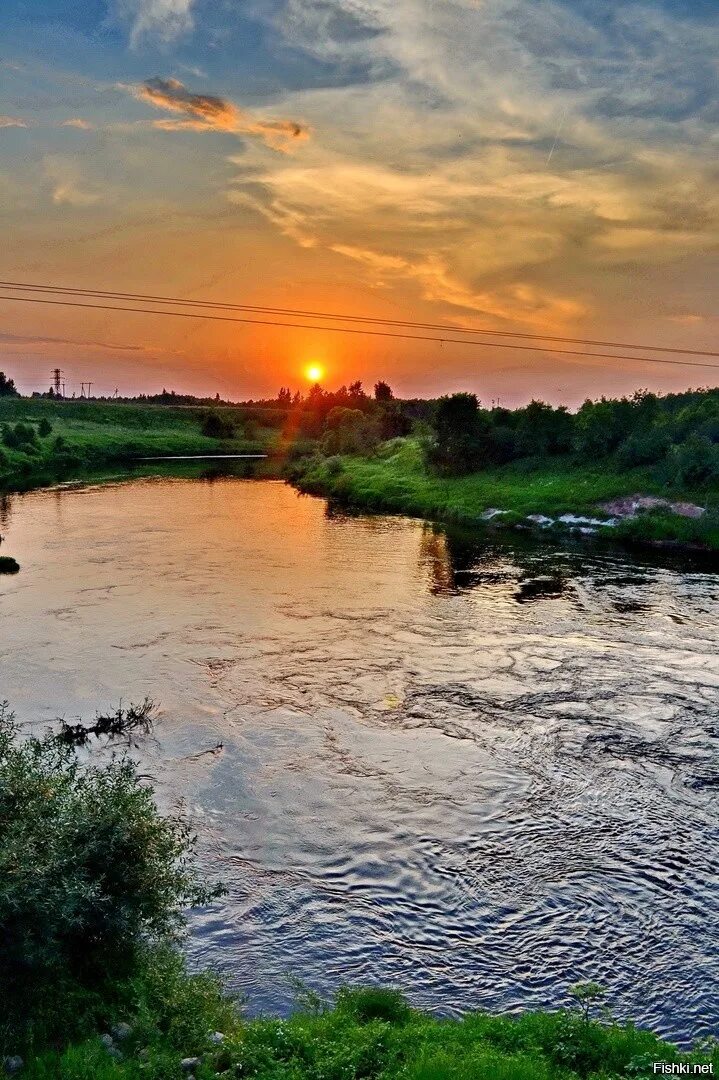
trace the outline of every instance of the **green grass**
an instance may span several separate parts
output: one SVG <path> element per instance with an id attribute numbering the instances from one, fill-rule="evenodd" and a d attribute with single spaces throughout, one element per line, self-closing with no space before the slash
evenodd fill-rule
<path id="1" fill-rule="evenodd" d="M 231 416 L 236 425 L 236 434 L 232 439 L 221 440 L 203 435 L 200 426 L 209 409 L 197 407 L 128 405 L 119 403 L 9 399 L 0 399 L 0 425 L 31 424 L 39 431 L 40 420 L 47 419 L 53 428 L 48 435 L 39 435 L 35 445 L 20 449 L 0 444 L 0 490 L 28 489 L 62 478 L 74 477 L 112 465 L 123 465 L 147 456 L 264 452 L 276 438 L 276 431 L 258 428 L 243 409 L 224 409 L 223 415 Z"/>
<path id="2" fill-rule="evenodd" d="M 529 459 L 459 477 L 442 477 L 430 474 L 424 465 L 420 446 L 415 440 L 407 439 L 386 443 L 374 457 L 311 458 L 295 467 L 290 477 L 303 491 L 330 496 L 358 509 L 395 512 L 446 522 L 472 526 L 484 523 L 482 513 L 493 508 L 508 512 L 494 519 L 493 527 L 522 525 L 529 514 L 542 514 L 553 518 L 565 513 L 602 517 L 598 504 L 614 498 L 638 493 L 660 495 L 699 502 L 710 510 L 702 519 L 686 519 L 668 513 L 644 515 L 618 529 L 615 534 L 633 542 L 670 540 L 719 550 L 719 498 L 717 492 L 669 491 L 650 469 L 633 469 L 620 472 L 608 467 L 594 469 L 568 458 L 541 460 Z"/>
<path id="3" fill-rule="evenodd" d="M 411 1008 L 395 990 L 373 988 L 341 991 L 331 1008 L 317 1003 L 285 1019 L 265 1018 L 248 1021 L 225 999 L 211 977 L 185 975 L 179 962 L 160 961 L 158 968 L 135 980 L 119 1013 L 131 1026 L 131 1035 L 115 1043 L 122 1056 L 115 1060 L 100 1040 L 101 1030 L 63 1049 L 46 1051 L 26 1060 L 23 1078 L 34 1080 L 181 1080 L 181 1058 L 199 1056 L 202 1061 L 193 1074 L 200 1080 L 216 1076 L 265 1080 L 580 1080 L 651 1076 L 652 1061 L 719 1063 L 717 1049 L 681 1054 L 675 1047 L 632 1025 L 584 1019 L 577 1010 L 527 1013 L 513 1017 L 476 1012 L 459 1019 L 440 1019 Z M 213 1044 L 209 1035 L 218 1029 L 226 1036 L 220 1045 Z"/>

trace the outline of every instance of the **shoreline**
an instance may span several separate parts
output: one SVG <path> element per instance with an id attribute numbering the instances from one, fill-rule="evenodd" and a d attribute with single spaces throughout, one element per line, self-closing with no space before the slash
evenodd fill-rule
<path id="1" fill-rule="evenodd" d="M 522 533 L 540 539 L 583 541 L 589 540 L 609 546 L 690 554 L 710 560 L 719 558 L 719 515 L 714 507 L 688 503 L 692 516 L 672 512 L 672 506 L 688 504 L 687 494 L 696 498 L 696 493 L 677 492 L 677 501 L 664 497 L 654 484 L 639 475 L 613 476 L 576 471 L 577 487 L 575 497 L 553 494 L 551 488 L 556 476 L 550 472 L 498 469 L 459 478 L 431 477 L 416 466 L 392 457 L 364 459 L 345 457 L 297 463 L 289 472 L 289 482 L 302 493 L 321 496 L 350 511 L 401 514 L 449 526 L 458 526 L 492 535 Z M 602 512 L 601 503 L 609 504 L 613 500 L 647 502 L 651 508 L 620 516 Z M 601 490 L 596 500 L 580 490 L 581 483 Z"/>

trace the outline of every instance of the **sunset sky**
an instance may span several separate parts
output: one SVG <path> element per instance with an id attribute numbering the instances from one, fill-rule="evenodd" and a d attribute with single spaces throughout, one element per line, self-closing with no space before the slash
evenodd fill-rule
<path id="1" fill-rule="evenodd" d="M 716 349 L 719 216 L 719 9 L 713 0 L 250 0 L 4 0 L 0 14 L 0 193 L 2 278 L 514 330 Z M 536 397 L 575 404 L 588 395 L 719 383 L 709 370 L 417 342 L 37 306 L 0 301 L 0 364 L 25 391 L 47 388 L 54 365 L 65 369 L 69 390 L 92 378 L 95 393 L 179 390 L 240 397 L 272 395 L 280 385 L 301 386 L 308 362 L 324 365 L 328 387 L 358 378 L 368 384 L 385 377 L 399 393 L 428 395 L 465 388 L 512 405 Z"/>

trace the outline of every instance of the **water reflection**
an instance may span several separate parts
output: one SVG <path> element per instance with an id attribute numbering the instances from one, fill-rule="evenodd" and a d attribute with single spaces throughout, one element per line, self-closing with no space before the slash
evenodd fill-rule
<path id="1" fill-rule="evenodd" d="M 161 480 L 23 496 L 5 504 L 7 542 L 24 571 L 0 584 L 0 697 L 8 697 L 20 715 L 41 723 L 58 713 L 85 715 L 148 694 L 163 705 L 156 741 L 142 745 L 142 770 L 155 775 L 165 804 L 183 796 L 198 827 L 209 874 L 219 872 L 230 888 L 224 906 L 193 918 L 192 958 L 219 965 L 258 1011 L 289 1007 L 288 972 L 325 992 L 345 981 L 379 980 L 404 986 L 416 1002 L 446 1010 L 557 1005 L 570 982 L 589 977 L 606 985 L 611 1007 L 678 1038 L 709 1031 L 719 1008 L 716 925 L 719 666 L 719 602 L 716 577 L 666 558 L 633 559 L 600 548 L 537 546 L 520 537 L 507 544 L 399 519 L 348 517 L 280 485 L 212 476 L 200 482 Z"/>

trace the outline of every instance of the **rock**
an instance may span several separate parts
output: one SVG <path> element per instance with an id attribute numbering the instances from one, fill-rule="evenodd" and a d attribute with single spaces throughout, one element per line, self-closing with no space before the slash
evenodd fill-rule
<path id="1" fill-rule="evenodd" d="M 538 514 L 531 514 L 533 515 L 528 515 L 527 520 L 542 527 L 547 527 L 555 523 L 553 519 L 544 515 Z"/>
<path id="2" fill-rule="evenodd" d="M 114 1040 L 111 1034 L 103 1034 L 100 1038 L 101 1043 L 109 1050 L 114 1047 Z"/>
<path id="3" fill-rule="evenodd" d="M 558 521 L 564 524 L 580 526 L 603 526 L 616 524 L 616 521 L 608 521 L 601 519 L 567 513 L 560 516 Z"/>
<path id="4" fill-rule="evenodd" d="M 24 1066 L 24 1059 L 18 1055 L 13 1055 L 11 1056 L 5 1057 L 3 1063 L 5 1071 L 8 1075 L 13 1075 L 19 1072 Z"/>
<path id="5" fill-rule="evenodd" d="M 189 1073 L 200 1065 L 200 1057 L 189 1057 L 181 1060 L 180 1062 L 180 1066 L 183 1072 Z"/>
<path id="6" fill-rule="evenodd" d="M 650 511 L 656 509 L 664 509 L 679 516 L 696 519 L 701 517 L 706 512 L 705 508 L 688 502 L 672 502 L 662 497 L 634 495 L 621 498 L 602 504 L 599 508 L 610 514 L 619 518 L 631 518 L 643 511 Z"/>
<path id="7" fill-rule="evenodd" d="M 214 1045 L 218 1045 L 223 1042 L 225 1037 L 223 1033 L 218 1031 L 214 1031 L 209 1037 L 209 1041 Z"/>
<path id="8" fill-rule="evenodd" d="M 108 1048 L 108 1053 L 113 1059 L 119 1061 L 123 1059 L 123 1055 L 119 1048 L 114 1045 Z"/>
<path id="9" fill-rule="evenodd" d="M 110 1034 L 115 1040 L 122 1041 L 128 1038 L 132 1034 L 132 1029 L 130 1025 L 124 1022 L 118 1022 L 110 1027 Z"/>
<path id="10" fill-rule="evenodd" d="M 491 521 L 495 516 L 506 514 L 508 511 L 496 508 L 489 508 L 481 514 L 481 519 L 485 521 Z"/>

